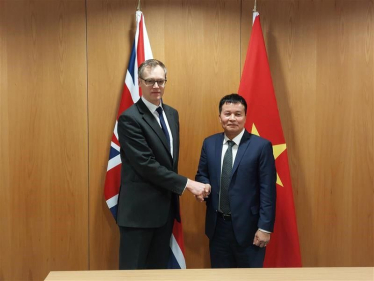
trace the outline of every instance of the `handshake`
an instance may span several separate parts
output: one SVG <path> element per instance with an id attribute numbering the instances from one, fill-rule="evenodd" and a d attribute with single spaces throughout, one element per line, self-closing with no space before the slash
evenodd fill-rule
<path id="1" fill-rule="evenodd" d="M 188 179 L 186 187 L 195 197 L 197 201 L 201 202 L 210 195 L 211 191 L 211 187 L 210 184 L 205 184 L 195 181 Z"/>

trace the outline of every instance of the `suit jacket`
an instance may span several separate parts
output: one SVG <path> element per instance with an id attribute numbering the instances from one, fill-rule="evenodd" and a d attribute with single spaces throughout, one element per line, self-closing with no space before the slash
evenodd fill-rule
<path id="1" fill-rule="evenodd" d="M 177 174 L 178 170 L 179 144 L 179 118 L 178 113 L 175 109 L 163 104 L 163 108 L 167 117 L 173 139 L 173 158 L 170 153 L 170 149 L 165 136 L 157 120 L 140 98 L 139 101 L 120 115 L 118 122 L 118 135 L 121 148 L 120 151 L 122 164 L 121 179 L 117 218 L 117 224 L 121 226 L 143 228 L 160 227 L 166 223 L 170 211 L 171 203 L 175 205 L 175 217 L 179 220 L 179 196 L 184 190 L 187 180 L 188 179 Z"/>
<path id="2" fill-rule="evenodd" d="M 248 246 L 253 243 L 254 235 L 259 228 L 272 232 L 274 224 L 275 218 L 276 186 L 276 177 L 275 162 L 273 154 L 272 145 L 269 141 L 245 131 L 240 142 L 233 167 L 229 189 L 229 196 L 232 222 L 233 228 L 237 242 L 242 246 Z M 224 136 L 223 132 L 209 137 L 205 139 L 203 145 L 196 180 L 205 183 L 209 183 L 212 187 L 210 196 L 207 200 L 206 219 L 206 235 L 211 239 L 214 235 L 216 224 L 219 201 L 220 182 L 221 172 L 221 158 Z"/>

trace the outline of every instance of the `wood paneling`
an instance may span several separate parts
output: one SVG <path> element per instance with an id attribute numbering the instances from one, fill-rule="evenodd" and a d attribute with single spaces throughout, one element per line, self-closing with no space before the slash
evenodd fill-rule
<path id="1" fill-rule="evenodd" d="M 180 173 L 193 179 L 196 172 L 202 141 L 205 137 L 220 130 L 218 119 L 218 101 L 223 95 L 237 91 L 240 74 L 239 63 L 240 22 L 237 16 L 240 11 L 240 1 L 146 1 L 142 1 L 142 7 L 154 57 L 163 61 L 168 69 L 168 82 L 164 97 L 164 101 L 179 110 L 181 127 Z M 120 95 L 122 90 L 124 77 L 135 29 L 133 1 L 88 1 L 88 59 L 90 114 L 90 219 L 91 269 L 117 268 L 118 262 L 117 254 L 118 242 L 118 230 L 103 200 L 103 189 L 108 151 L 111 134 Z M 207 240 L 204 233 L 205 206 L 197 203 L 193 197 L 187 192 L 182 198 L 181 206 L 182 210 L 187 267 L 191 268 L 200 267 L 209 267 L 209 260 Z"/>
<path id="2" fill-rule="evenodd" d="M 221 131 L 218 119 L 218 103 L 223 96 L 237 91 L 240 74 L 240 57 L 239 53 L 240 45 L 240 35 L 239 31 L 240 21 L 240 1 L 198 1 L 173 1 L 173 5 L 167 6 L 165 18 L 169 24 L 165 24 L 164 60 L 169 70 L 168 83 L 164 100 L 178 109 L 180 116 L 180 129 L 181 144 L 179 168 L 179 173 L 193 179 L 196 173 L 203 140 L 208 136 Z M 188 191 L 181 197 L 181 209 L 184 233 L 186 263 L 188 268 L 195 268 L 210 267 L 208 248 L 208 240 L 205 234 L 205 204 L 198 203 Z M 149 33 L 153 33 L 151 27 Z M 156 37 L 153 41 L 158 41 Z"/>
<path id="3" fill-rule="evenodd" d="M 374 262 L 373 212 L 374 208 L 373 187 L 374 156 L 373 151 L 373 81 L 374 73 L 373 5 L 372 1 L 281 1 L 276 5 L 271 0 L 258 2 L 271 71 L 288 150 L 303 262 L 303 266 L 372 266 Z M 243 1 L 243 13 L 248 14 L 253 7 L 253 1 Z M 242 49 L 242 59 L 246 50 Z"/>
<path id="4" fill-rule="evenodd" d="M 11 280 L 42 280 L 50 270 L 88 269 L 88 245 L 87 241 L 88 223 L 88 171 L 87 166 L 88 148 L 86 80 L 85 31 L 85 1 L 59 1 L 0 1 L 0 28 L 1 48 L 0 63 L 1 139 L 0 183 L 1 197 L 0 212 L 1 244 L 0 279 Z"/>
<path id="5" fill-rule="evenodd" d="M 374 206 L 373 201 L 373 173 L 374 169 L 373 156 L 373 97 L 374 51 L 372 1 L 358 1 L 350 2 L 348 6 L 346 0 L 328 3 L 318 2 L 318 20 L 317 31 L 318 39 L 316 48 L 317 58 L 316 103 L 318 107 L 316 111 L 317 118 L 315 124 L 316 136 L 324 136 L 320 138 L 316 137 L 315 150 L 319 152 L 316 156 L 314 165 L 320 168 L 315 174 L 316 181 L 314 188 L 316 192 L 314 199 L 320 207 L 314 219 L 321 223 L 314 238 L 319 238 L 319 245 L 314 249 L 318 258 L 317 265 L 341 266 L 358 265 L 367 266 L 373 264 L 374 258 L 373 215 Z M 363 239 L 357 239 L 365 232 Z M 327 235 L 330 239 L 324 239 Z M 350 245 L 345 247 L 341 245 Z"/>
<path id="6" fill-rule="evenodd" d="M 104 200 L 104 185 L 110 145 L 127 67 L 135 32 L 135 14 L 136 4 L 132 1 L 112 1 L 90 0 L 87 4 L 87 47 L 88 69 L 88 95 L 89 105 L 88 109 L 89 119 L 89 168 L 90 194 L 89 199 L 90 205 L 89 209 L 90 217 L 89 241 L 90 245 L 90 269 L 118 269 L 119 230 Z"/>
<path id="7" fill-rule="evenodd" d="M 116 269 L 118 262 L 118 230 L 104 201 L 103 191 L 110 141 L 135 30 L 135 12 L 137 1 L 131 0 L 1 0 L 0 5 L 0 183 L 1 194 L 0 215 L 0 279 L 43 279 L 50 270 Z M 261 0 L 257 1 L 277 99 L 288 150 L 303 262 L 304 266 L 373 266 L 374 154 L 373 125 L 374 65 L 373 1 L 369 0 Z M 237 91 L 251 31 L 253 0 L 143 0 L 142 5 L 154 57 L 164 61 L 169 71 L 164 101 L 179 110 L 181 127 L 180 173 L 191 178 L 195 176 L 203 138 L 221 130 L 218 120 L 218 101 L 224 95 Z M 204 234 L 205 208 L 187 192 L 181 199 L 187 266 L 191 268 L 209 267 L 208 241 Z"/>

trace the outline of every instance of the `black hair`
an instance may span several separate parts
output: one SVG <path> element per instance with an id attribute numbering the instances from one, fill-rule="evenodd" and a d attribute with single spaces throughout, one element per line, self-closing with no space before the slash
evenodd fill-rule
<path id="1" fill-rule="evenodd" d="M 244 106 L 245 116 L 247 112 L 247 104 L 244 98 L 238 94 L 234 93 L 232 93 L 232 94 L 224 96 L 220 101 L 219 104 L 219 114 L 220 114 L 222 110 L 222 106 L 225 104 L 229 104 L 231 103 L 235 104 L 240 103 Z"/>

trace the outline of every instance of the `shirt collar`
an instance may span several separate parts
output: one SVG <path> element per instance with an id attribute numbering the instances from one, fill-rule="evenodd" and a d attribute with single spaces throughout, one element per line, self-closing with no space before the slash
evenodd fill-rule
<path id="1" fill-rule="evenodd" d="M 232 140 L 235 144 L 239 146 L 241 140 L 245 130 L 243 127 L 243 129 L 237 136 L 232 139 Z M 225 144 L 230 140 L 224 133 L 224 139 L 223 144 Z"/>
<path id="2" fill-rule="evenodd" d="M 158 107 L 162 107 L 162 102 L 160 102 L 160 106 L 157 106 L 153 104 L 148 101 L 142 96 L 141 98 L 144 103 L 150 111 L 153 114 L 156 110 Z"/>

